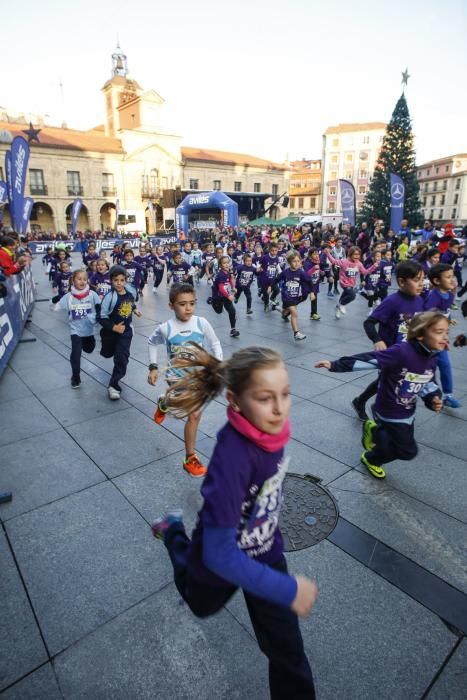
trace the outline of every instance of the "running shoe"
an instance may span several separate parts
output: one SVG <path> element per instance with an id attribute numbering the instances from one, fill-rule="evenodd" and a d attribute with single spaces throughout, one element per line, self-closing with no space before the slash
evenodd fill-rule
<path id="1" fill-rule="evenodd" d="M 328 291 L 327 296 L 329 298 L 334 298 L 334 294 L 333 291 Z"/>
<path id="2" fill-rule="evenodd" d="M 167 414 L 168 410 L 165 406 L 162 398 L 161 396 L 158 401 L 155 413 L 153 418 L 154 420 L 158 425 L 162 424 Z"/>
<path id="3" fill-rule="evenodd" d="M 358 396 L 351 401 L 351 405 L 360 421 L 365 421 L 370 420 L 368 416 L 365 409 L 365 402 L 360 401 Z"/>
<path id="4" fill-rule="evenodd" d="M 81 386 L 81 382 L 80 378 L 72 377 L 71 380 L 71 388 L 76 389 L 77 389 Z"/>
<path id="5" fill-rule="evenodd" d="M 448 396 L 446 395 L 443 399 L 443 403 L 445 407 L 454 408 L 454 409 L 462 407 L 462 403 L 453 396 Z"/>
<path id="6" fill-rule="evenodd" d="M 450 308 L 452 310 L 458 310 L 459 308 L 459 306 L 455 303 L 453 303 Z"/>
<path id="7" fill-rule="evenodd" d="M 363 425 L 362 437 L 361 441 L 362 445 L 366 451 L 371 451 L 375 447 L 375 443 L 373 437 L 373 431 L 376 427 L 376 422 L 369 419 L 366 419 Z"/>
<path id="8" fill-rule="evenodd" d="M 164 540 L 166 533 L 170 526 L 176 522 L 182 522 L 183 515 L 183 511 L 180 509 L 174 509 L 166 512 L 162 517 L 157 519 L 152 523 L 151 528 L 153 536 L 157 539 Z"/>
<path id="9" fill-rule="evenodd" d="M 341 305 L 339 305 L 339 306 L 341 313 L 341 314 L 345 315 L 346 314 L 346 310 L 345 306 Z"/>
<path id="10" fill-rule="evenodd" d="M 381 466 L 371 464 L 367 458 L 367 453 L 363 452 L 361 457 L 361 461 L 371 474 L 376 478 L 382 479 L 385 478 L 386 474 L 384 470 Z"/>
<path id="11" fill-rule="evenodd" d="M 300 341 L 306 339 L 306 335 L 299 331 L 296 331 L 294 334 L 294 339 L 298 341 Z"/>
<path id="12" fill-rule="evenodd" d="M 111 386 L 109 386 L 108 389 L 108 394 L 110 399 L 113 400 L 119 400 L 120 398 L 120 393 L 118 390 Z"/>
<path id="13" fill-rule="evenodd" d="M 249 315 L 253 314 L 253 311 L 251 309 L 247 309 L 246 314 Z"/>
<path id="14" fill-rule="evenodd" d="M 310 319 L 315 321 L 319 321 L 321 318 L 319 314 L 317 313 L 311 313 L 310 315 Z"/>
<path id="15" fill-rule="evenodd" d="M 264 304 L 264 310 L 265 312 L 269 312 L 270 311 L 270 307 L 269 304 Z"/>
<path id="16" fill-rule="evenodd" d="M 183 467 L 188 474 L 195 478 L 201 478 L 205 476 L 207 472 L 207 468 L 201 463 L 195 452 L 194 454 L 190 455 L 183 460 Z"/>
<path id="17" fill-rule="evenodd" d="M 336 305 L 335 314 L 336 319 L 340 319 L 342 315 L 341 311 L 341 307 L 338 305 Z"/>
<path id="18" fill-rule="evenodd" d="M 286 311 L 282 311 L 281 313 L 282 319 L 285 322 L 289 322 L 290 320 L 290 312 Z"/>
<path id="19" fill-rule="evenodd" d="M 279 305 L 279 302 L 277 301 L 272 301 L 271 304 L 271 310 L 276 310 Z"/>
<path id="20" fill-rule="evenodd" d="M 232 337 L 238 337 L 240 334 L 240 332 L 234 328 L 232 330 L 231 328 L 230 335 Z"/>

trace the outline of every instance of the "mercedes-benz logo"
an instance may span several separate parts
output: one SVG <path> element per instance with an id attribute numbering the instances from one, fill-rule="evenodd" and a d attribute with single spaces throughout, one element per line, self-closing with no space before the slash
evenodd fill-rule
<path id="1" fill-rule="evenodd" d="M 350 189 L 344 189 L 342 192 L 342 202 L 345 204 L 352 203 L 354 199 L 353 195 Z"/>
<path id="2" fill-rule="evenodd" d="M 405 189 L 403 184 L 401 183 L 395 183 L 391 188 L 391 196 L 396 200 L 402 199 L 404 197 Z"/>

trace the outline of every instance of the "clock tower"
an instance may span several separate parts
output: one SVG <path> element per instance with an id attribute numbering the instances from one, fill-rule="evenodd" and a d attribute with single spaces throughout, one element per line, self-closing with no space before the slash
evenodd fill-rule
<path id="1" fill-rule="evenodd" d="M 140 96 L 142 92 L 142 90 L 138 83 L 128 77 L 128 70 L 127 57 L 122 51 L 118 44 L 117 49 L 112 55 L 112 67 L 111 78 L 105 84 L 101 90 L 104 94 L 105 106 L 105 136 L 116 137 L 121 128 L 120 119 L 118 108 Z"/>

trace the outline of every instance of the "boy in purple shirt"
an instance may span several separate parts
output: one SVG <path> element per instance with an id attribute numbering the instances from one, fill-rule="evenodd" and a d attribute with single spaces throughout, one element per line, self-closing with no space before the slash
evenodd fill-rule
<path id="1" fill-rule="evenodd" d="M 277 281 L 280 271 L 277 255 L 277 244 L 271 243 L 267 254 L 261 257 L 260 262 L 261 270 L 259 275 L 259 279 L 264 307 L 267 312 L 270 308 L 274 310 L 278 305 L 276 299 L 279 294 L 279 287 Z M 271 300 L 271 307 L 268 305 Z"/>
<path id="2" fill-rule="evenodd" d="M 425 310 L 437 310 L 443 313 L 446 317 L 450 325 L 454 325 L 458 322 L 451 320 L 450 310 L 452 306 L 454 298 L 453 288 L 455 287 L 455 281 L 454 272 L 450 264 L 440 263 L 430 268 L 428 275 L 433 288 L 426 298 L 424 304 Z M 459 408 L 463 406 L 460 401 L 454 397 L 453 390 L 453 383 L 452 370 L 448 350 L 446 349 L 438 354 L 438 366 L 440 374 L 441 385 L 444 393 L 444 404 L 451 408 Z"/>
<path id="3" fill-rule="evenodd" d="M 290 316 L 292 329 L 294 334 L 294 339 L 298 341 L 306 339 L 306 335 L 301 332 L 298 328 L 298 319 L 297 306 L 308 297 L 310 289 L 310 282 L 308 276 L 301 267 L 301 259 L 297 250 L 291 250 L 287 255 L 288 268 L 282 271 L 278 279 L 281 290 L 282 302 L 282 317 L 284 321 L 288 321 Z"/>
<path id="4" fill-rule="evenodd" d="M 238 264 L 235 270 L 236 290 L 234 298 L 234 302 L 236 305 L 243 291 L 246 298 L 247 304 L 247 315 L 251 315 L 253 313 L 251 308 L 252 304 L 251 286 L 256 274 L 256 270 L 252 262 L 252 256 L 247 253 L 243 257 L 243 264 Z"/>

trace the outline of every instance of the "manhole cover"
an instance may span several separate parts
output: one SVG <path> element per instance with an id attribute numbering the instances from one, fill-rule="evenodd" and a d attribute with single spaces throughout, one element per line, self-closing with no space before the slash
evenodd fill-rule
<path id="1" fill-rule="evenodd" d="M 281 509 L 279 525 L 283 538 L 285 551 L 296 551 L 312 546 L 324 539 L 334 530 L 338 517 L 338 508 L 334 499 L 328 491 L 307 475 L 288 474 L 285 478 L 284 485 L 284 499 Z"/>

